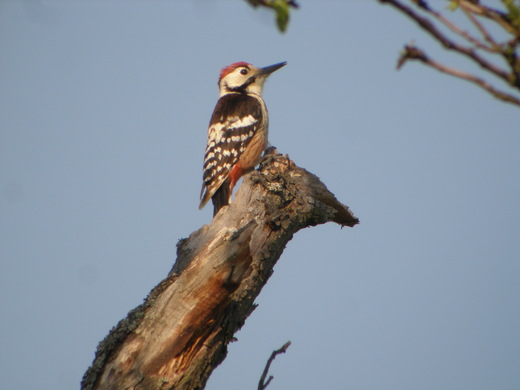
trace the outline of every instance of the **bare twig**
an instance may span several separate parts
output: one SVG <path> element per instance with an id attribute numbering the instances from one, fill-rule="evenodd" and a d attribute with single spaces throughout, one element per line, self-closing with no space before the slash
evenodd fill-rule
<path id="1" fill-rule="evenodd" d="M 450 50 L 455 51 L 469 58 L 486 70 L 510 84 L 510 75 L 502 69 L 496 66 L 482 57 L 471 47 L 467 47 L 459 44 L 451 40 L 444 34 L 427 18 L 420 15 L 411 8 L 403 4 L 397 0 L 378 0 L 381 2 L 393 6 L 409 17 L 425 30 L 447 49 Z"/>
<path id="2" fill-rule="evenodd" d="M 499 47 L 499 46 L 489 33 L 473 14 L 471 10 L 472 9 L 468 7 L 466 2 L 459 2 L 462 11 L 465 15 L 472 23 L 480 33 L 486 41 L 492 45 L 495 48 Z"/>
<path id="3" fill-rule="evenodd" d="M 513 89 L 520 90 L 520 60 L 517 55 L 520 42 L 520 33 L 514 25 L 517 19 L 512 19 L 510 14 L 482 5 L 479 1 L 471 0 L 453 0 L 454 4 L 459 7 L 472 25 L 472 32 L 467 32 L 430 6 L 427 0 L 409 0 L 409 5 L 400 0 L 377 0 L 383 4 L 388 4 L 415 22 L 423 30 L 446 49 L 459 54 L 471 62 L 479 66 L 487 73 L 499 79 Z M 398 69 L 408 60 L 417 60 L 442 72 L 473 83 L 500 100 L 519 106 L 520 96 L 502 91 L 482 78 L 470 73 L 450 67 L 432 60 L 422 51 L 413 46 L 406 46 L 404 52 L 401 56 L 398 63 Z M 515 37 L 508 41 L 502 42 L 493 35 L 482 22 L 481 18 L 486 18 Z M 500 58 L 506 60 L 506 65 L 500 66 L 495 59 Z M 461 43 L 456 37 L 460 37 L 466 41 Z M 486 56 L 483 51 L 495 57 Z M 449 31 L 441 28 L 446 27 Z"/>
<path id="4" fill-rule="evenodd" d="M 474 37 L 469 33 L 461 29 L 456 25 L 452 22 L 446 18 L 439 12 L 430 7 L 428 4 L 423 1 L 418 4 L 418 8 L 419 7 L 443 24 L 448 28 L 454 33 L 460 36 L 478 48 L 488 52 L 495 53 L 498 51 L 496 49 L 485 44 L 480 40 Z"/>
<path id="5" fill-rule="evenodd" d="M 509 22 L 508 16 L 503 12 L 498 10 L 478 3 L 479 2 L 464 0 L 460 0 L 459 3 L 475 14 L 493 21 L 500 25 L 504 30 L 515 36 L 518 34 Z"/>
<path id="6" fill-rule="evenodd" d="M 281 348 L 277 350 L 273 351 L 270 357 L 267 362 L 262 375 L 259 382 L 258 386 L 258 390 L 265 390 L 270 383 L 274 377 L 270 375 L 266 382 L 265 379 L 266 379 L 271 363 L 273 362 L 277 355 L 284 353 L 285 353 L 288 348 L 291 344 L 290 340 L 289 342 L 288 340 Z"/>
<path id="7" fill-rule="evenodd" d="M 520 106 L 520 99 L 497 89 L 482 79 L 468 73 L 441 64 L 433 60 L 420 49 L 414 46 L 406 45 L 404 51 L 398 61 L 397 68 L 399 69 L 409 60 L 417 60 L 429 66 L 442 72 L 470 82 L 476 84 L 496 98 L 500 100 Z"/>

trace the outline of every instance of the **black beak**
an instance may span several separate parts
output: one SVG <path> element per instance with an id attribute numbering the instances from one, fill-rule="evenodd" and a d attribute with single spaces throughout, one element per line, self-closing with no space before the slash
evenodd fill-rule
<path id="1" fill-rule="evenodd" d="M 266 77 L 270 74 L 279 69 L 287 64 L 285 61 L 280 63 L 275 64 L 265 67 L 261 68 L 259 73 L 257 75 Z"/>

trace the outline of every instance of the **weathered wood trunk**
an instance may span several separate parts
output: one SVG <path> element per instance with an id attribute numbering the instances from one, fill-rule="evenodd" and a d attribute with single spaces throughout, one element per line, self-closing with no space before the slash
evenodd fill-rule
<path id="1" fill-rule="evenodd" d="M 228 343 L 254 309 L 254 301 L 267 281 L 286 244 L 299 229 L 331 221 L 344 226 L 353 226 L 359 222 L 346 206 L 338 202 L 317 177 L 297 166 L 286 157 L 278 154 L 270 154 L 262 163 L 259 170 L 252 173 L 245 178 L 232 204 L 222 209 L 210 223 L 179 242 L 177 260 L 168 277 L 152 290 L 144 303 L 129 313 L 99 345 L 92 365 L 85 374 L 82 383 L 82 390 L 148 389 L 202 389 L 212 371 L 226 356 Z"/>

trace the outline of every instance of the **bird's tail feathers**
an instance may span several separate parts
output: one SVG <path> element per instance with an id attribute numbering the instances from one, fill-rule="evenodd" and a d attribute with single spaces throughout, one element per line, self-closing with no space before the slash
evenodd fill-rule
<path id="1" fill-rule="evenodd" d="M 212 197 L 213 207 L 214 205 L 214 211 L 213 216 L 215 216 L 221 208 L 229 204 L 231 195 L 230 180 L 228 177 L 217 190 Z"/>

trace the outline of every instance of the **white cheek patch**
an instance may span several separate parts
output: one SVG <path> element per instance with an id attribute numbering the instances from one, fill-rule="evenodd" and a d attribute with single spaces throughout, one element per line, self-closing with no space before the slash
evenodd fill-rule
<path id="1" fill-rule="evenodd" d="M 241 68 L 237 68 L 236 70 L 224 77 L 224 84 L 226 87 L 231 89 L 239 87 L 243 85 L 247 79 L 249 75 L 242 75 L 240 72 Z"/>

